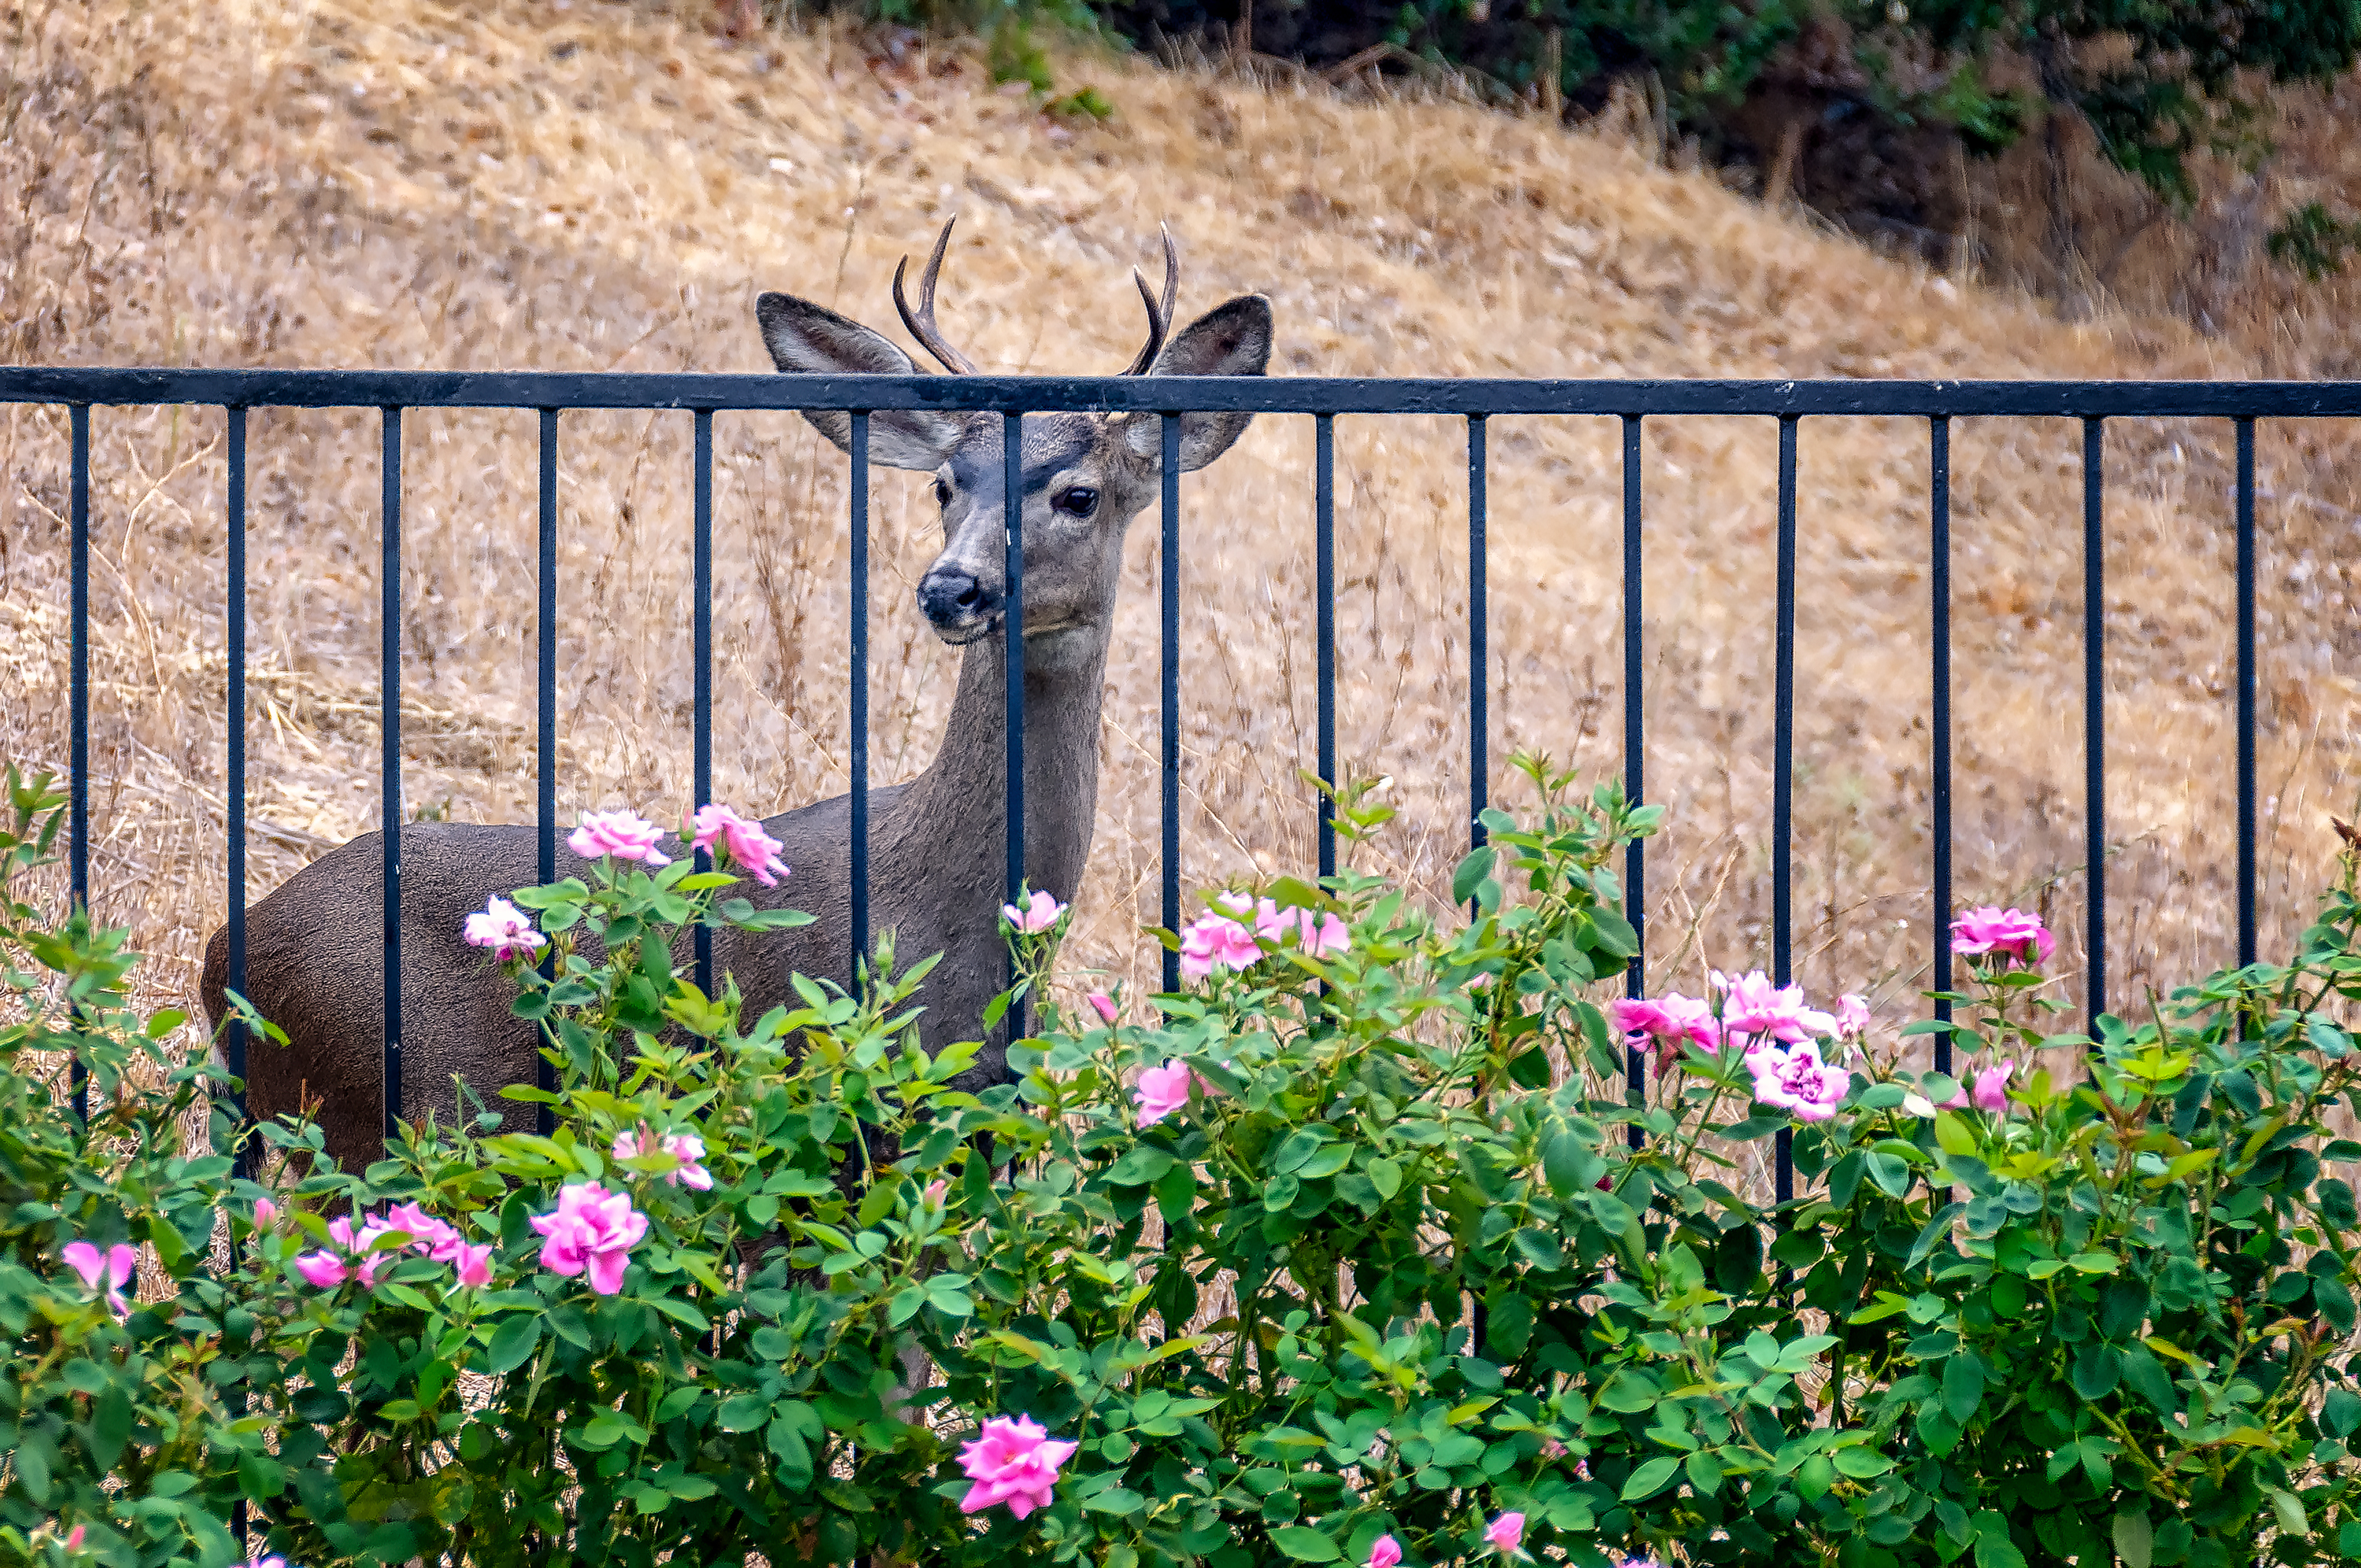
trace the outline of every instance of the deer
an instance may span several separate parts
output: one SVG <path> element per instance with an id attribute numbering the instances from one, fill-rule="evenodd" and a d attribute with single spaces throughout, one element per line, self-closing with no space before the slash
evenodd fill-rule
<path id="1" fill-rule="evenodd" d="M 1005 981 L 1002 904 L 1006 764 L 1003 421 L 1000 415 L 912 409 L 869 415 L 872 465 L 931 475 L 945 543 L 916 585 L 916 606 L 942 642 L 961 650 L 957 684 L 934 761 L 908 782 L 870 790 L 872 922 L 906 959 L 939 952 L 917 1028 L 929 1053 L 982 1035 L 982 1011 Z M 1127 527 L 1160 490 L 1160 418 L 1063 411 L 1022 422 L 1024 863 L 1029 885 L 1070 904 L 1081 885 L 1093 836 L 1100 767 L 1103 683 Z M 358 837 L 306 866 L 248 911 L 246 997 L 288 1036 L 283 1047 L 257 1041 L 247 1057 L 248 1114 L 259 1124 L 313 1105 L 330 1158 L 357 1170 L 384 1147 L 381 830 Z M 538 879 L 536 827 L 440 821 L 400 827 L 403 1121 L 456 1118 L 462 1081 L 481 1099 L 537 1077 L 537 1027 L 511 1016 L 512 984 L 462 939 L 465 915 Z M 764 818 L 792 870 L 774 891 L 741 883 L 757 907 L 799 907 L 817 919 L 785 932 L 716 931 L 713 972 L 735 976 L 750 1017 L 793 996 L 790 975 L 851 978 L 851 797 L 848 794 Z M 1266 296 L 1238 295 L 1173 332 L 1180 265 L 1166 230 L 1161 298 L 1135 268 L 1148 337 L 1124 376 L 1261 376 L 1268 364 L 1274 320 Z M 755 301 L 756 325 L 779 373 L 931 375 L 881 333 L 799 296 L 766 291 Z M 938 236 L 912 309 L 905 291 L 906 256 L 893 276 L 893 302 L 908 332 L 949 375 L 979 373 L 938 325 L 934 297 L 956 217 Z M 1201 470 L 1235 444 L 1253 415 L 1214 411 L 1180 416 L 1180 468 Z M 200 992 L 217 1036 L 226 1016 L 227 931 L 215 930 L 207 944 Z M 973 1092 L 1006 1080 L 1005 1043 L 989 1039 L 955 1085 Z M 842 451 L 852 450 L 849 412 L 805 410 L 801 416 Z M 557 877 L 588 872 L 559 839 Z"/>

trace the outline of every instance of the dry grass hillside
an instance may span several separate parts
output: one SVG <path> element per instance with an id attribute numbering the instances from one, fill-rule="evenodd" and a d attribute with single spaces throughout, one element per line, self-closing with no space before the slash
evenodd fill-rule
<path id="1" fill-rule="evenodd" d="M 750 309 L 760 289 L 796 291 L 884 325 L 894 261 L 963 214 L 943 294 L 947 327 L 988 368 L 1114 369 L 1134 351 L 1140 321 L 1126 276 L 1169 220 L 1185 252 L 1184 315 L 1254 289 L 1277 307 L 1279 373 L 1619 377 L 2203 377 L 2249 372 L 2249 350 L 2129 317 L 2066 326 L 2026 302 L 1886 260 L 1596 137 L 1445 104 L 1378 104 L 1103 60 L 1070 63 L 1119 106 L 1108 125 L 1057 125 L 990 83 L 964 49 L 877 52 L 829 30 L 729 44 L 696 8 L 573 0 L 192 0 L 180 5 L 15 6 L 0 159 L 0 357 L 12 362 L 741 370 L 767 369 Z M 1797 928 L 1808 981 L 1873 978 L 1890 1010 L 1906 1010 L 1928 953 L 1927 431 L 1914 422 L 1819 422 L 1802 428 Z M 192 981 L 203 937 L 222 916 L 224 453 L 217 412 L 99 410 L 93 421 L 96 904 Z M 2124 422 L 2108 433 L 2114 995 L 2230 956 L 2235 861 L 2228 438 L 2222 428 Z M 1767 958 L 1775 427 L 1768 421 L 1652 422 L 1647 453 L 1649 779 L 1674 813 L 1652 874 L 1659 984 Z M 2062 422 L 1964 422 L 1955 434 L 1960 895 L 2037 903 L 2070 930 L 2081 920 L 2080 438 Z M 254 897 L 322 850 L 375 824 L 378 422 L 369 413 L 262 411 L 251 424 Z M 1314 810 L 1295 772 L 1312 759 L 1311 421 L 1267 420 L 1186 491 L 1186 875 L 1307 866 Z M 424 412 L 406 422 L 405 799 L 462 819 L 527 820 L 532 807 L 533 416 Z M 1465 792 L 1465 468 L 1447 421 L 1345 420 L 1338 433 L 1340 728 L 1349 773 L 1392 774 L 1404 811 L 1387 864 L 1433 889 L 1460 852 Z M 578 413 L 564 424 L 563 809 L 626 804 L 676 820 L 688 783 L 688 416 Z M 792 416 L 718 420 L 719 793 L 769 810 L 846 787 L 844 473 L 838 455 Z M 1602 773 L 1620 767 L 1619 472 L 1608 421 L 1500 420 L 1491 434 L 1492 755 L 1531 746 Z M 2290 936 L 2330 857 L 2326 816 L 2355 790 L 2352 432 L 2314 425 L 2263 433 L 2267 933 Z M 67 427 L 63 410 L 10 408 L 0 445 L 0 754 L 56 765 L 65 753 Z M 1153 527 L 1134 537 L 1107 708 L 1107 787 L 1073 963 L 1146 981 L 1157 883 Z M 873 701 L 881 775 L 906 776 L 929 756 L 952 668 L 909 604 L 934 529 L 921 479 L 879 480 Z"/>

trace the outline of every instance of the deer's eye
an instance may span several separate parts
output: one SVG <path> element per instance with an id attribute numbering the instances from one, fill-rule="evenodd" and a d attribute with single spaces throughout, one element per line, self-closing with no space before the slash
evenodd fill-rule
<path id="1" fill-rule="evenodd" d="M 1099 499 L 1098 492 L 1090 487 L 1073 486 L 1060 490 L 1052 499 L 1051 504 L 1054 510 L 1077 518 L 1087 518 L 1095 510 Z"/>
<path id="2" fill-rule="evenodd" d="M 939 507 L 947 508 L 951 498 L 951 490 L 947 481 L 938 477 L 933 483 L 933 491 Z"/>

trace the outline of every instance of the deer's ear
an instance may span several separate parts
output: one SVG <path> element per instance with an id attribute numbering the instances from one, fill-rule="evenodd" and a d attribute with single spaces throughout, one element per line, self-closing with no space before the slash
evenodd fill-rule
<path id="1" fill-rule="evenodd" d="M 923 373 L 901 349 L 874 331 L 826 308 L 793 296 L 766 292 L 758 298 L 755 313 L 765 344 L 780 373 L 911 375 Z M 901 411 L 874 412 L 870 419 L 870 458 L 874 465 L 931 472 L 941 465 L 963 432 L 965 421 L 961 414 L 933 411 Z M 851 448 L 851 417 L 846 411 L 803 410 L 804 417 L 843 451 Z"/>
<path id="2" fill-rule="evenodd" d="M 1258 294 L 1236 297 L 1197 319 L 1167 344 L 1148 374 L 1168 376 L 1260 376 L 1265 374 L 1272 345 L 1273 321 L 1269 300 Z M 1182 471 L 1195 471 L 1213 462 L 1241 436 L 1254 416 L 1244 412 L 1197 412 L 1182 415 L 1180 452 Z M 1128 439 L 1136 455 L 1152 462 L 1160 456 L 1160 419 L 1129 421 Z"/>

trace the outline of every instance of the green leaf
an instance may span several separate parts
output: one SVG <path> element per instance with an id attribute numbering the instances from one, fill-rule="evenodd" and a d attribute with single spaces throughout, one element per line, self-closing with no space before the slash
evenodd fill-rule
<path id="1" fill-rule="evenodd" d="M 1402 1175 L 1400 1166 L 1391 1159 L 1380 1157 L 1371 1159 L 1367 1168 L 1367 1177 L 1381 1197 L 1388 1200 L 1392 1199 L 1400 1189 Z"/>
<path id="2" fill-rule="evenodd" d="M 1653 1497 L 1673 1484 L 1683 1464 L 1683 1455 L 1666 1455 L 1647 1461 L 1635 1468 L 1627 1478 L 1620 1494 L 1624 1501 L 1640 1501 Z"/>
<path id="3" fill-rule="evenodd" d="M 1489 874 L 1496 854 L 1493 849 L 1488 847 L 1473 851 L 1464 859 L 1455 872 L 1453 879 L 1453 903 L 1465 905 L 1475 897 L 1478 886 Z"/>
<path id="4" fill-rule="evenodd" d="M 1942 1376 L 1942 1400 L 1944 1410 L 1963 1428 L 1980 1405 L 1985 1384 L 1985 1376 L 1981 1362 L 1971 1354 L 1954 1354 L 1946 1362 Z"/>
<path id="5" fill-rule="evenodd" d="M 518 1313 L 506 1318 L 495 1331 L 486 1353 L 485 1371 L 491 1376 L 501 1376 L 512 1371 L 531 1357 L 540 1340 L 543 1323 L 538 1313 Z"/>
<path id="6" fill-rule="evenodd" d="M 1175 1165 L 1175 1157 L 1166 1150 L 1144 1145 L 1133 1147 L 1108 1171 L 1106 1179 L 1117 1186 L 1142 1186 L 1151 1184 L 1166 1174 Z"/>
<path id="7" fill-rule="evenodd" d="M 1336 1561 L 1342 1554 L 1338 1547 L 1323 1532 L 1308 1527 L 1296 1525 L 1279 1528 L 1270 1532 L 1270 1541 L 1288 1556 L 1297 1561 L 1316 1563 Z"/>
<path id="8" fill-rule="evenodd" d="M 722 1431 L 735 1432 L 752 1431 L 764 1424 L 769 1418 L 770 1399 L 759 1394 L 742 1393 L 730 1398 L 721 1404 L 716 1417 L 717 1424 Z"/>
<path id="9" fill-rule="evenodd" d="M 2271 1488 L 2268 1493 L 2274 1514 L 2280 1529 L 2286 1535 L 2300 1539 L 2310 1534 L 2309 1522 L 2301 1500 L 2284 1488 Z"/>
<path id="10" fill-rule="evenodd" d="M 2010 1539 L 2006 1520 L 1997 1511 L 1982 1510 L 1975 1516 L 1976 1537 L 1973 1553 L 1974 1568 L 2026 1568 L 2026 1559 Z"/>
<path id="11" fill-rule="evenodd" d="M 2112 1538 L 2123 1568 L 2152 1568 L 2154 1529 L 2146 1512 L 2125 1512 L 2116 1515 L 2113 1522 Z"/>

